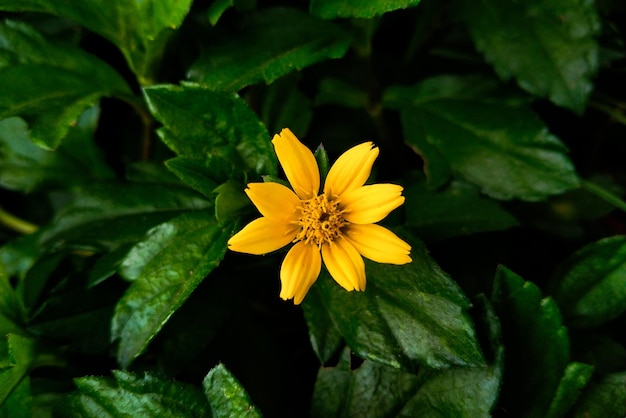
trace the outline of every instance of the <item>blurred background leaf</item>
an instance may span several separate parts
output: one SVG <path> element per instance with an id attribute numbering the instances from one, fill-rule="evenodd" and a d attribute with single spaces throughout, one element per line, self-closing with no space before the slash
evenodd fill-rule
<path id="1" fill-rule="evenodd" d="M 153 84 L 158 66 L 154 65 L 162 58 L 167 40 L 173 29 L 179 27 L 189 10 L 192 0 L 145 1 L 135 0 L 130 1 L 118 0 L 103 2 L 99 0 L 88 0 L 77 4 L 71 3 L 61 3 L 49 0 L 3 0 L 0 4 L 0 10 L 19 12 L 25 11 L 47 13 L 75 21 L 86 28 L 108 39 L 120 49 L 130 67 L 139 79 L 141 85 Z"/>
<path id="2" fill-rule="evenodd" d="M 477 48 L 493 66 L 503 80 L 514 78 L 520 87 L 538 97 L 547 97 L 556 104 L 580 113 L 584 110 L 593 87 L 592 80 L 599 68 L 599 47 L 596 37 L 600 31 L 600 21 L 593 2 L 582 0 L 567 1 L 561 0 L 551 1 L 533 0 L 517 3 L 506 3 L 488 0 L 479 4 L 465 0 L 456 0 L 458 13 L 466 23 Z"/>
<path id="3" fill-rule="evenodd" d="M 302 69 L 324 59 L 343 57 L 350 43 L 349 33 L 340 26 L 329 22 L 320 21 L 305 13 L 296 9 L 280 8 L 271 8 L 250 15 L 243 19 L 235 35 L 226 35 L 223 40 L 208 45 L 200 58 L 190 69 L 188 73 L 190 79 L 198 82 L 213 90 L 226 91 L 237 91 L 246 86 L 263 81 L 268 84 L 288 73 Z"/>

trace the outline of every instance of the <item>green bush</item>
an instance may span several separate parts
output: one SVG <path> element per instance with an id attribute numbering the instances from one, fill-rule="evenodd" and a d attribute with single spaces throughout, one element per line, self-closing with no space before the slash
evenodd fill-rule
<path id="1" fill-rule="evenodd" d="M 626 184 L 626 8 L 620 0 L 392 0 L 255 1 L 251 0 L 0 0 L 0 417 L 142 417 L 253 416 L 280 417 L 625 417 L 626 413 L 626 204 L 622 198 Z M 286 182 L 271 140 L 286 127 L 315 153 L 323 178 L 331 162 L 352 146 L 372 140 L 380 149 L 369 182 L 401 184 L 406 201 L 381 223 L 410 244 L 412 262 L 396 266 L 365 260 L 367 290 L 348 292 L 333 281 L 325 266 L 300 306 L 280 299 L 282 249 L 263 256 L 228 251 L 228 240 L 259 214 L 244 192 L 249 182 Z"/>

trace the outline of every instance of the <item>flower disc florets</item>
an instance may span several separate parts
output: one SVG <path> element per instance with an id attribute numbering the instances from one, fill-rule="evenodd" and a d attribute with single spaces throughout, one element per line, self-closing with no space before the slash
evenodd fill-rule
<path id="1" fill-rule="evenodd" d="M 339 207 L 339 201 L 332 199 L 329 200 L 326 194 L 321 194 L 311 199 L 301 201 L 300 212 L 298 223 L 302 228 L 293 242 L 302 241 L 320 246 L 324 243 L 329 243 L 341 236 L 341 230 L 347 223 L 343 216 L 343 212 Z"/>

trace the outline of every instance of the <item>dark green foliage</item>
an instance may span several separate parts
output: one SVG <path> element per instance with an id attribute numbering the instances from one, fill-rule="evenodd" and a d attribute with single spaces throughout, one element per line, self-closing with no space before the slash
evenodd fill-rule
<path id="1" fill-rule="evenodd" d="M 626 169 L 626 91 L 623 84 L 626 10 L 620 1 L 556 0 L 499 1 L 441 0 L 313 0 L 302 2 L 239 0 L 0 0 L 0 418 L 45 417 L 469 417 L 623 418 L 626 414 Z M 244 191 L 248 182 L 287 182 L 270 140 L 287 127 L 314 153 L 323 181 L 337 156 L 354 145 L 373 140 L 380 152 L 368 182 L 402 184 L 406 202 L 381 222 L 411 244 L 411 262 L 401 266 L 366 261 L 367 290 L 347 293 L 324 268 L 300 307 L 280 300 L 280 270 L 285 248 L 259 257 L 228 251 L 228 239 L 259 214 Z"/>

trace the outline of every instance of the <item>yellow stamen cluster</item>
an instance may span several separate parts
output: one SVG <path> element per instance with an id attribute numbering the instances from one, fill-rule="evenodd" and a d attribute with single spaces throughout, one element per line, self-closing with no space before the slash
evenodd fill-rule
<path id="1" fill-rule="evenodd" d="M 301 229 L 293 242 L 302 241 L 309 243 L 315 244 L 319 247 L 326 242 L 330 243 L 342 235 L 341 230 L 347 223 L 343 217 L 343 212 L 338 206 L 338 201 L 333 199 L 329 200 L 326 194 L 321 194 L 311 199 L 301 201 L 301 205 L 299 208 L 301 212 L 298 221 Z"/>

